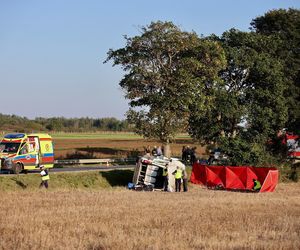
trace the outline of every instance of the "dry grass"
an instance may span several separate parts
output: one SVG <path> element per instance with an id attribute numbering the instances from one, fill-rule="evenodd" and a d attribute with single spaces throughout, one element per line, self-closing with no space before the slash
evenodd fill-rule
<path id="1" fill-rule="evenodd" d="M 0 249 L 300 249 L 300 203 L 299 184 L 280 184 L 274 193 L 257 194 L 206 190 L 199 186 L 192 186 L 189 193 L 136 192 L 125 190 L 120 188 L 99 190 L 50 190 L 1 192 L 0 205 Z"/>

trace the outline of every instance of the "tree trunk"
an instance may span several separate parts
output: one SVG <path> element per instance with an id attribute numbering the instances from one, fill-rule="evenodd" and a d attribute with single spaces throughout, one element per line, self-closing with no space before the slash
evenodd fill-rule
<path id="1" fill-rule="evenodd" d="M 164 142 L 163 144 L 164 150 L 164 156 L 168 158 L 172 157 L 171 156 L 171 149 L 169 141 L 168 142 Z"/>

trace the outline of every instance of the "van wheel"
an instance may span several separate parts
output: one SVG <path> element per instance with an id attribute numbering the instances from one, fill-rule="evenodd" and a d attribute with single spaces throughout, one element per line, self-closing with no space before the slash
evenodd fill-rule
<path id="1" fill-rule="evenodd" d="M 13 170 L 14 174 L 19 174 L 22 170 L 22 165 L 19 163 L 18 163 L 14 166 Z"/>

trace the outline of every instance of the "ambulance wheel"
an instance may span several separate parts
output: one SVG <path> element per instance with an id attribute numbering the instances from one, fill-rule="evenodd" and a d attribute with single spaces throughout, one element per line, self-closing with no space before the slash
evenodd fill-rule
<path id="1" fill-rule="evenodd" d="M 15 175 L 16 174 L 19 174 L 22 170 L 22 165 L 19 163 L 17 163 L 14 167 L 13 171 Z"/>

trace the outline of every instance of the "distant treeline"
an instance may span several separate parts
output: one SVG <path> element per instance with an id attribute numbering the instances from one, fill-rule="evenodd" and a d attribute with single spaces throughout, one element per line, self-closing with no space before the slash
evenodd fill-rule
<path id="1" fill-rule="evenodd" d="M 115 118 L 76 118 L 55 117 L 51 118 L 45 118 L 39 117 L 32 120 L 27 118 L 14 115 L 8 115 L 0 114 L 0 129 L 3 131 L 28 132 L 41 131 L 74 132 L 85 132 L 108 131 L 130 131 L 130 126 L 126 120 L 119 120 Z"/>

